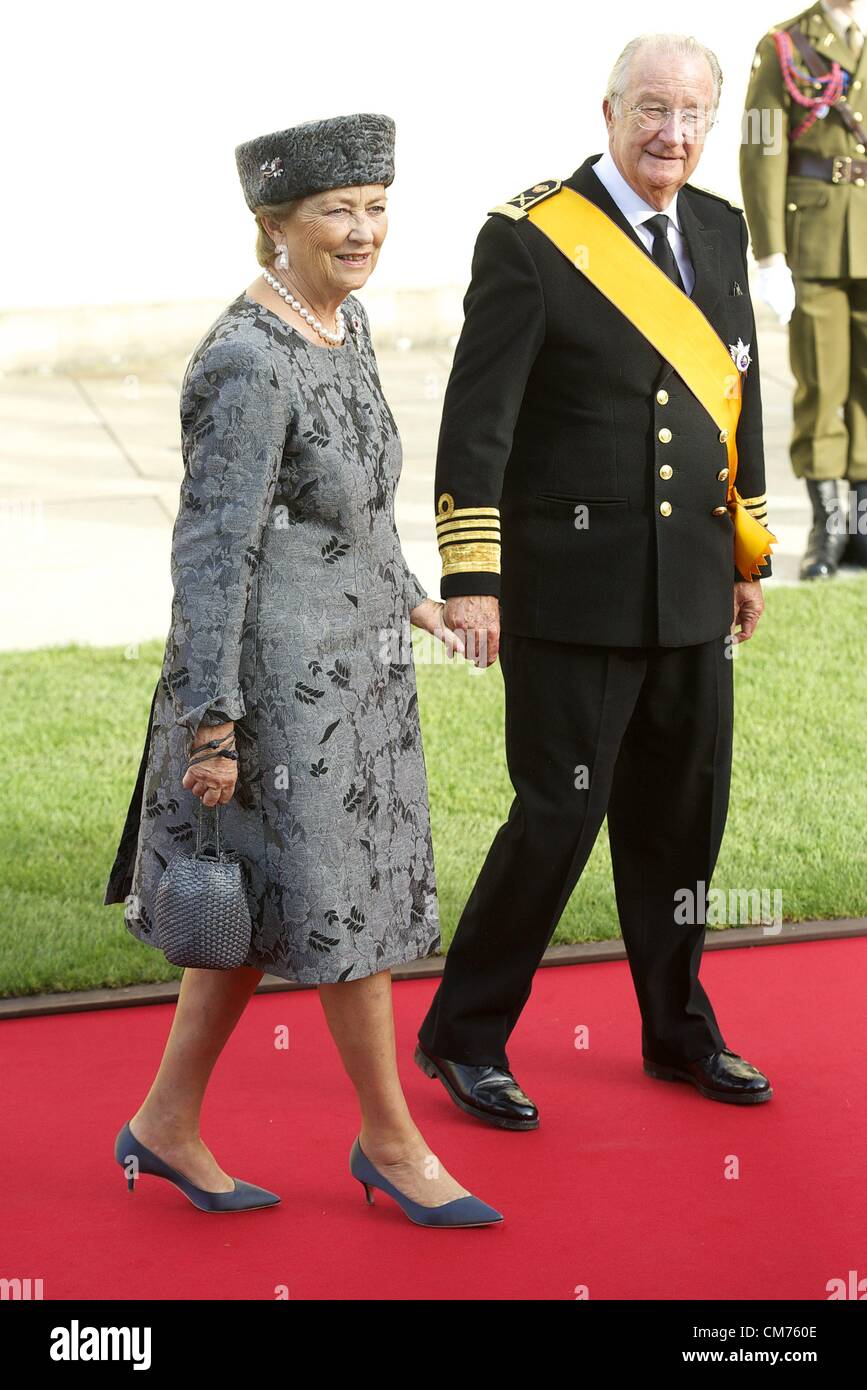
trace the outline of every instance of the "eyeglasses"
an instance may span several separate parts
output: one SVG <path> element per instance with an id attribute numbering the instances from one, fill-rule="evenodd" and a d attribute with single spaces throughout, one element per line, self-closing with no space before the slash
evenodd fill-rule
<path id="1" fill-rule="evenodd" d="M 626 109 L 635 116 L 640 127 L 645 130 L 660 131 L 673 116 L 679 116 L 681 126 L 688 139 L 703 139 L 715 123 L 715 116 L 707 110 L 695 109 L 679 111 L 656 104 L 627 104 Z"/>

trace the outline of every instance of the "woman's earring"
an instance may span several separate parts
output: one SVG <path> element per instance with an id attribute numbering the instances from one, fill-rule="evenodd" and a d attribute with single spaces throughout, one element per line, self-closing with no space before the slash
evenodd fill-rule
<path id="1" fill-rule="evenodd" d="M 288 258 L 287 249 L 285 244 L 281 244 L 278 248 L 278 253 L 276 257 L 275 263 L 278 268 L 282 270 L 288 269 Z"/>

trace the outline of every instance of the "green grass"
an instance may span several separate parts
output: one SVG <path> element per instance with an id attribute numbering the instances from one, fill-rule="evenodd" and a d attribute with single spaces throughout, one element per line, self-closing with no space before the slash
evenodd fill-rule
<path id="1" fill-rule="evenodd" d="M 0 996 L 177 979 L 181 972 L 125 931 L 121 905 L 103 906 L 102 899 L 138 766 L 152 691 L 162 659 L 162 642 L 143 644 L 134 660 L 123 650 L 71 646 L 0 655 L 0 697 L 4 711 L 0 747 L 5 779 L 0 828 Z M 864 735 L 867 658 L 867 575 L 832 584 L 771 590 L 758 635 L 742 649 L 737 660 L 735 765 L 729 819 L 714 885 L 781 888 L 785 920 L 867 915 L 867 788 Z M 424 660 L 424 642 L 417 646 L 417 674 L 431 799 L 436 863 L 444 937 L 449 939 L 491 840 L 507 813 L 512 796 L 502 753 L 502 688 L 499 664 L 483 674 Z M 554 937 L 559 942 L 602 939 L 618 934 L 606 836 L 603 831 Z"/>

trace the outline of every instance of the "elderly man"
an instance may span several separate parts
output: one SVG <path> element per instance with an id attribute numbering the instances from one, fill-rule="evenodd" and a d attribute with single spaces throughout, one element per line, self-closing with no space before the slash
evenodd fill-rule
<path id="1" fill-rule="evenodd" d="M 751 638 L 763 608 L 760 575 L 769 573 L 759 376 L 746 262 L 747 228 L 740 209 L 688 183 L 714 119 L 722 78 L 716 57 L 693 39 L 664 35 L 633 40 L 615 65 L 603 105 L 610 150 L 587 159 L 568 180 L 542 182 L 493 211 L 477 239 L 463 327 L 445 399 L 435 475 L 445 621 L 484 665 L 501 655 L 506 702 L 506 753 L 516 798 L 489 851 L 448 952 L 443 981 L 420 1030 L 416 1061 L 466 1113 L 504 1129 L 536 1129 L 539 1113 L 509 1069 L 506 1044 L 531 991 L 532 979 L 607 814 L 618 911 L 641 1014 L 644 1070 L 653 1077 L 688 1082 L 710 1100 L 762 1103 L 773 1095 L 766 1076 L 728 1049 L 698 975 L 704 937 L 704 916 L 677 907 L 712 877 L 727 814 L 732 738 L 732 643 Z"/>

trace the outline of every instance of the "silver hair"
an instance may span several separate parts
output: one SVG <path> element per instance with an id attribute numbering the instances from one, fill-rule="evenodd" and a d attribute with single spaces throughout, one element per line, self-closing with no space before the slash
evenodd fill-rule
<path id="1" fill-rule="evenodd" d="M 610 74 L 605 95 L 607 100 L 617 109 L 628 86 L 630 68 L 633 60 L 638 53 L 646 50 L 675 57 L 690 58 L 702 58 L 707 62 L 712 76 L 714 93 L 712 107 L 714 113 L 718 108 L 723 78 L 720 63 L 715 53 L 693 37 L 679 34 L 644 34 L 629 41 L 617 59 Z"/>

